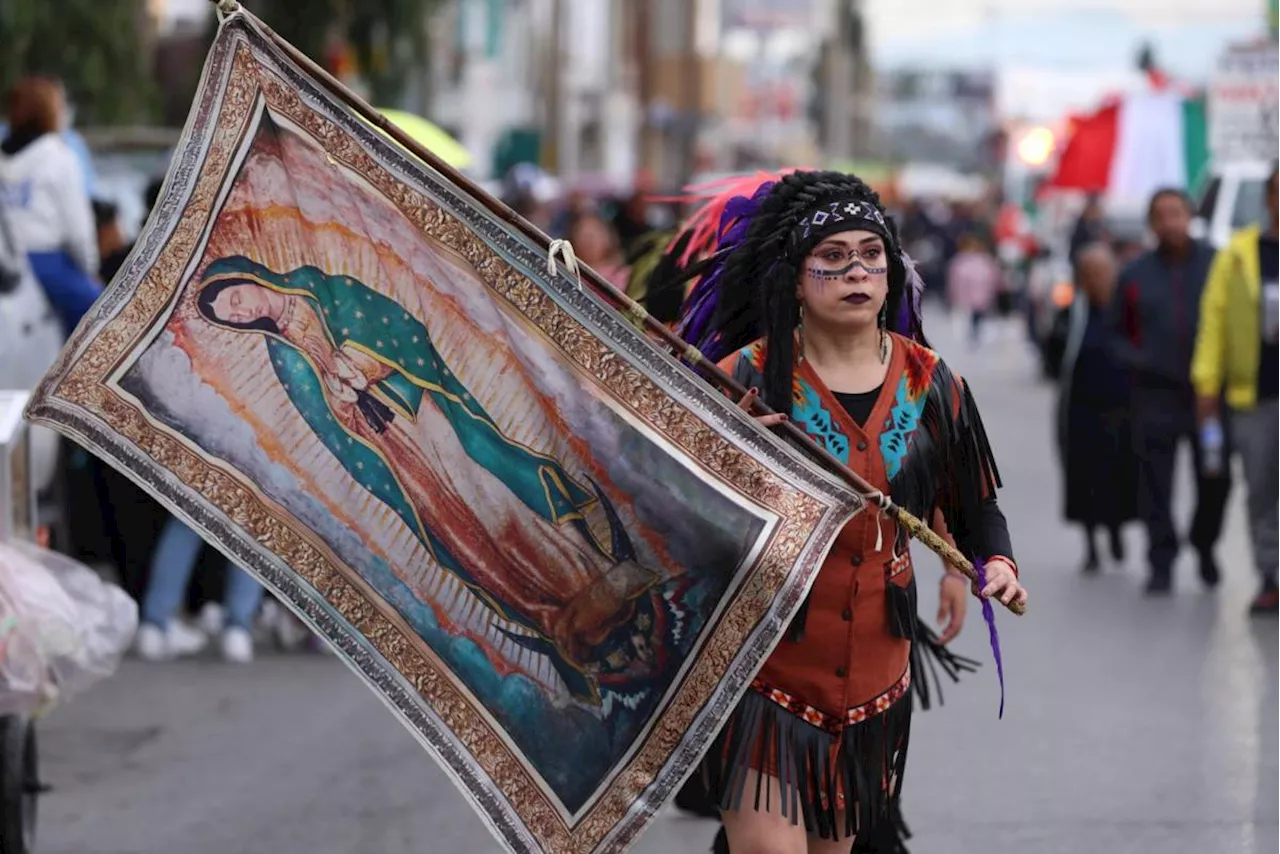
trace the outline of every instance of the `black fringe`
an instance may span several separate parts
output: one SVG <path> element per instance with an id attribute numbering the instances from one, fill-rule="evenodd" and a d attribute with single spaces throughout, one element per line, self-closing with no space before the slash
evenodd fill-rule
<path id="1" fill-rule="evenodd" d="M 929 520 L 936 508 L 940 509 L 951 533 L 963 552 L 973 553 L 982 536 L 983 502 L 1002 485 L 991 447 L 974 398 L 967 383 L 957 378 L 941 359 L 934 369 L 920 421 L 911 438 L 911 445 L 890 485 L 890 494 L 896 503 L 918 518 Z M 788 626 L 785 637 L 788 642 L 803 640 L 809 604 L 807 596 Z M 954 400 L 956 393 L 960 398 L 958 412 Z M 911 637 L 900 629 L 896 636 Z M 909 610 L 914 613 L 914 599 Z"/>
<path id="2" fill-rule="evenodd" d="M 950 532 L 963 550 L 975 540 L 982 517 L 982 503 L 987 496 L 994 496 L 1001 481 L 987 435 L 968 383 L 956 378 L 944 362 L 939 361 L 934 370 L 919 425 L 912 438 L 912 445 L 890 485 L 894 501 L 920 519 L 928 519 L 935 507 L 941 509 Z M 961 401 L 957 413 L 953 396 L 958 393 Z"/>
<path id="3" fill-rule="evenodd" d="M 954 653 L 942 644 L 938 636 L 925 621 L 916 616 L 910 656 L 912 683 L 911 691 L 920 710 L 927 711 L 933 707 L 935 695 L 938 707 L 943 704 L 942 683 L 943 674 L 953 683 L 958 683 L 961 673 L 975 673 L 980 665 L 977 661 Z M 860 832 L 851 843 L 851 854 L 910 854 L 905 842 L 913 836 L 902 814 L 900 796 L 890 801 L 888 820 L 880 822 L 867 832 Z M 689 780 L 675 799 L 679 808 L 705 818 L 719 817 L 719 806 L 708 784 L 708 774 L 705 770 Z M 721 826 L 713 842 L 712 854 L 731 854 L 725 829 Z"/>
<path id="4" fill-rule="evenodd" d="M 859 836 L 865 838 L 894 823 L 895 805 L 900 795 L 909 739 L 912 701 L 903 696 L 887 710 L 855 725 L 845 727 L 838 738 L 808 723 L 754 691 L 749 691 L 711 748 L 703 765 L 708 786 L 722 809 L 773 809 L 772 798 L 779 798 L 778 812 L 811 833 L 830 839 Z M 780 792 L 770 793 L 761 785 L 765 773 L 752 766 L 773 766 L 780 782 Z M 829 760 L 832 744 L 839 744 L 836 761 Z M 846 794 L 843 809 L 836 802 L 839 790 Z"/>
<path id="5" fill-rule="evenodd" d="M 924 621 L 917 617 L 916 636 L 911 648 L 910 661 L 912 677 L 912 692 L 922 711 L 932 709 L 934 693 L 940 707 L 943 703 L 941 674 L 947 676 L 953 684 L 958 683 L 961 673 L 975 673 L 980 665 L 977 661 L 954 653 L 941 643 L 940 639 Z"/>
<path id="6" fill-rule="evenodd" d="M 910 665 L 912 677 L 912 692 L 922 710 L 929 710 L 936 694 L 938 705 L 942 704 L 942 680 L 939 671 L 954 683 L 959 681 L 959 674 L 963 672 L 975 672 L 980 665 L 977 661 L 954 654 L 943 644 L 938 636 L 919 615 L 916 580 L 914 576 L 906 587 L 902 587 L 890 582 L 887 588 L 887 603 L 890 633 L 897 637 L 910 640 Z"/>
<path id="7" fill-rule="evenodd" d="M 864 838 L 860 835 L 851 842 L 851 854 L 910 854 L 905 842 L 912 835 L 902 816 L 899 804 L 895 803 L 892 808 L 891 820 L 878 825 L 876 831 Z M 711 846 L 711 854 L 732 854 L 725 829 L 722 824 Z"/>
<path id="8" fill-rule="evenodd" d="M 912 835 L 902 816 L 899 802 L 894 802 L 890 820 L 881 824 L 870 834 L 856 838 L 851 847 L 852 854 L 910 854 L 905 843 Z"/>

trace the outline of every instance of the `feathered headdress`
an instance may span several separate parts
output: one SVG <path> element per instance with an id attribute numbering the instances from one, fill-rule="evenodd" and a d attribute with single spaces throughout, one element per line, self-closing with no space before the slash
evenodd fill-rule
<path id="1" fill-rule="evenodd" d="M 644 294 L 643 305 L 664 323 L 675 323 L 684 338 L 695 344 L 705 334 L 716 311 L 720 263 L 741 239 L 754 208 L 750 200 L 764 192 L 785 173 L 758 172 L 751 175 L 738 175 L 686 187 L 683 194 L 664 200 L 697 206 L 695 212 L 675 230 L 658 237 L 662 242 L 658 258 L 644 257 L 641 271 L 633 267 L 636 280 L 634 292 Z M 740 221 L 741 228 L 732 227 Z"/>
<path id="2" fill-rule="evenodd" d="M 736 176 L 718 181 L 686 188 L 692 199 L 704 199 L 703 205 L 688 219 L 683 231 L 689 238 L 681 257 L 683 267 L 700 278 L 686 299 L 678 329 L 680 336 L 693 345 L 708 358 L 717 360 L 725 355 L 714 346 L 719 332 L 711 327 L 719 306 L 727 258 L 742 244 L 763 200 L 788 171 L 776 173 L 759 172 L 746 176 Z M 695 258 L 705 259 L 700 266 L 691 268 L 688 263 Z"/>
<path id="3" fill-rule="evenodd" d="M 677 332 L 710 360 L 720 360 L 735 348 L 743 330 L 727 329 L 726 315 L 732 313 L 742 322 L 751 323 L 758 313 L 748 303 L 754 303 L 754 281 L 726 281 L 730 256 L 743 247 L 765 201 L 785 177 L 805 170 L 788 169 L 776 172 L 755 172 L 688 187 L 681 201 L 702 203 L 677 234 L 668 250 L 669 266 L 677 281 L 655 282 L 650 290 L 672 289 L 696 278 L 697 282 L 685 300 Z M 904 296 L 889 323 L 890 329 L 927 345 L 920 314 L 924 283 L 909 256 L 899 248 L 894 227 L 885 221 L 885 230 L 892 235 L 892 249 L 904 275 Z M 726 297 L 726 288 L 736 290 Z M 747 334 L 759 334 L 754 327 Z"/>

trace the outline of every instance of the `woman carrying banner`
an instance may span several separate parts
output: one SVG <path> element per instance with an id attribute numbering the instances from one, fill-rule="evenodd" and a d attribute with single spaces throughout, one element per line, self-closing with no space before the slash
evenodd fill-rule
<path id="1" fill-rule="evenodd" d="M 674 232 L 656 234 L 634 264 L 627 294 L 643 302 L 647 311 L 662 322 L 676 326 L 687 294 L 719 250 L 722 236 L 731 245 L 743 232 L 736 213 L 745 205 L 751 210 L 755 193 L 764 183 L 777 181 L 782 175 L 760 172 L 687 188 L 687 202 L 697 206 L 693 215 Z M 937 619 L 940 633 L 935 633 L 925 619 L 918 617 L 911 649 L 912 693 L 919 709 L 925 711 L 942 702 L 942 675 L 956 683 L 961 673 L 977 671 L 978 662 L 953 653 L 947 646 L 962 630 L 966 616 L 969 583 L 959 570 L 948 566 L 939 587 Z M 674 798 L 674 804 L 685 813 L 703 817 L 720 818 L 719 804 L 708 792 L 704 775 L 694 774 Z M 888 854 L 908 854 L 904 841 L 912 836 L 896 803 L 892 822 L 883 822 L 873 837 L 861 837 L 862 848 Z M 722 826 L 712 848 L 713 854 L 727 854 L 729 845 Z M 940 533 L 947 534 L 940 512 L 935 514 L 933 527 Z M 691 306 L 708 297 L 705 289 L 697 289 Z"/>
<path id="2" fill-rule="evenodd" d="M 759 420 L 768 427 L 788 419 L 919 518 L 938 513 L 985 579 L 980 597 L 1025 602 L 1027 593 L 1019 584 L 1005 519 L 994 499 L 999 476 L 971 392 L 923 342 L 918 306 L 918 281 L 902 254 L 896 230 L 875 193 L 856 177 L 833 172 L 795 172 L 762 184 L 750 197 L 737 197 L 718 226 L 718 251 L 703 268 L 680 331 L 779 413 Z M 915 583 L 905 532 L 887 517 L 869 508 L 844 529 L 785 636 L 708 753 L 703 771 L 720 804 L 731 852 L 835 852 L 884 850 L 877 840 L 892 821 L 903 778 L 911 713 L 912 643 L 917 633 Z"/>

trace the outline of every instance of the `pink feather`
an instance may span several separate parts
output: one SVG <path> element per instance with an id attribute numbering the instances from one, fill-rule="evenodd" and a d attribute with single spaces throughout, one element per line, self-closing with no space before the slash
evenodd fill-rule
<path id="1" fill-rule="evenodd" d="M 734 175 L 707 182 L 686 186 L 684 195 L 670 200 L 688 203 L 701 203 L 700 207 L 686 220 L 685 224 L 672 243 L 686 232 L 692 232 L 692 236 L 680 259 L 681 266 L 687 266 L 694 257 L 704 257 L 714 252 L 721 236 L 720 225 L 725 208 L 731 200 L 737 197 L 751 197 L 762 184 L 779 181 L 784 175 L 800 170 L 788 169 L 778 172 L 758 171 L 752 174 Z M 723 223 L 727 229 L 731 223 Z"/>

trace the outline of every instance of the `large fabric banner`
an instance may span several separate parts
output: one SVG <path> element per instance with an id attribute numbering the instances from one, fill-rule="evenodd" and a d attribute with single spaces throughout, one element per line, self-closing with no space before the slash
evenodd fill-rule
<path id="1" fill-rule="evenodd" d="M 765 432 L 565 272 L 549 275 L 545 251 L 362 121 L 288 60 L 252 18 L 237 13 L 221 29 L 160 201 L 127 264 L 37 392 L 29 412 L 120 467 L 256 576 L 327 639 L 443 765 L 510 851 L 598 852 L 623 850 L 686 777 L 776 641 L 845 521 L 862 507 L 858 496 Z"/>

